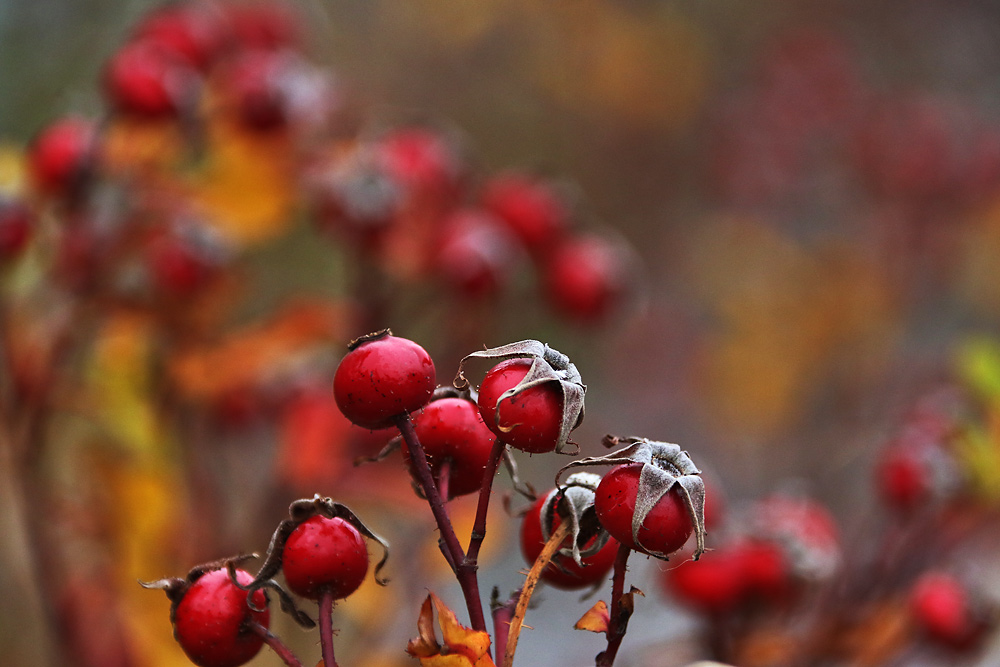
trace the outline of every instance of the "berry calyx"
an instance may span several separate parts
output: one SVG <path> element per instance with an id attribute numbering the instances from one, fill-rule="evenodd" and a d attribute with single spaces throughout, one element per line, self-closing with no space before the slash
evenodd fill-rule
<path id="1" fill-rule="evenodd" d="M 543 570 L 540 578 L 558 589 L 575 590 L 596 584 L 607 576 L 613 565 L 617 552 L 619 543 L 613 538 L 606 538 L 604 544 L 595 552 L 586 556 L 581 556 L 581 563 L 577 564 L 571 556 L 558 552 Z M 529 564 L 535 561 L 549 538 L 562 522 L 554 502 L 560 490 L 554 489 L 534 503 L 524 515 L 521 526 L 520 540 L 522 555 Z M 599 536 L 593 535 L 581 546 L 582 550 L 587 551 L 599 540 Z"/>
<path id="2" fill-rule="evenodd" d="M 448 475 L 447 486 L 449 498 L 473 493 L 480 489 L 496 436 L 486 426 L 475 403 L 468 398 L 446 397 L 432 401 L 414 417 L 414 427 L 426 455 L 434 478 L 439 481 L 444 462 L 448 463 Z M 408 448 L 403 448 L 404 461 L 410 465 Z"/>
<path id="3" fill-rule="evenodd" d="M 622 438 L 608 435 L 603 442 L 609 448 L 623 443 L 629 446 L 602 457 L 585 457 L 564 466 L 556 476 L 557 485 L 563 473 L 571 468 L 601 465 L 616 465 L 602 480 L 597 489 L 594 504 L 598 519 L 610 535 L 629 548 L 662 559 L 679 550 L 693 533 L 697 541 L 692 558 L 696 561 L 705 550 L 705 525 L 704 518 L 705 488 L 700 472 L 688 455 L 678 445 L 641 438 Z"/>
<path id="4" fill-rule="evenodd" d="M 583 421 L 586 388 L 575 365 L 563 354 L 538 341 L 527 340 L 472 353 L 463 358 L 453 384 L 461 390 L 470 384 L 465 376 L 465 366 L 472 358 L 502 360 L 488 372 L 480 386 L 478 402 L 484 422 L 503 442 L 523 451 L 534 453 L 553 451 L 563 452 L 569 443 L 569 433 Z"/>
<path id="5" fill-rule="evenodd" d="M 527 359 L 512 359 L 500 363 L 487 372 L 479 389 L 479 409 L 487 426 L 506 443 L 517 449 L 530 453 L 540 453 L 554 450 L 558 440 L 562 418 L 562 397 L 557 386 L 550 383 L 537 385 L 505 398 L 501 397 L 522 382 L 532 366 L 532 361 Z"/>
<path id="6" fill-rule="evenodd" d="M 338 407 L 352 423 L 372 430 L 391 425 L 397 417 L 419 410 L 430 400 L 437 382 L 433 361 L 423 348 L 411 340 L 393 336 L 389 329 L 357 339 L 349 347 L 349 351 L 339 364 L 334 377 L 334 393 Z"/>
<path id="7" fill-rule="evenodd" d="M 290 534 L 284 546 L 282 558 L 282 570 L 290 590 L 303 597 L 318 601 L 324 591 L 328 591 L 334 599 L 342 599 L 354 592 L 362 584 L 368 569 L 368 552 L 364 541 L 358 530 L 341 518 L 331 518 L 315 515 L 298 525 Z"/>
<path id="8" fill-rule="evenodd" d="M 628 465 L 618 466 L 605 475 L 598 489 L 595 504 L 598 517 L 604 527 L 623 544 L 637 551 L 670 554 L 681 548 L 693 532 L 693 524 L 681 493 L 675 488 L 662 495 L 647 511 L 644 519 L 636 521 L 636 511 L 639 498 L 640 480 L 644 464 L 634 463 Z"/>

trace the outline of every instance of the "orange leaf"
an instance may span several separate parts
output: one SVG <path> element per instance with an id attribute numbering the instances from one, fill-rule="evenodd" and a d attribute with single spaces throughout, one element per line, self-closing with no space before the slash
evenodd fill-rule
<path id="1" fill-rule="evenodd" d="M 460 624 L 454 612 L 447 607 L 435 594 L 430 593 L 422 605 L 418 623 L 419 638 L 411 639 L 407 646 L 407 652 L 412 656 L 418 658 L 422 667 L 496 667 L 488 653 L 491 641 L 488 633 L 471 629 Z M 433 613 L 436 608 L 438 618 L 438 624 L 442 632 L 443 646 L 437 640 L 433 619 Z"/>
<path id="2" fill-rule="evenodd" d="M 580 630 L 585 630 L 597 633 L 607 633 L 610 618 L 609 613 L 606 603 L 601 599 L 592 608 L 587 611 L 575 625 L 574 628 Z"/>

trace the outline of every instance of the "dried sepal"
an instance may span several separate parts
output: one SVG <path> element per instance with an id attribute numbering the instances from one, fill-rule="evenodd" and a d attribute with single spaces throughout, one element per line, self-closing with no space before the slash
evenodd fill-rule
<path id="1" fill-rule="evenodd" d="M 257 553 L 250 553 L 200 564 L 192 567 L 184 578 L 165 578 L 149 582 L 139 580 L 138 582 L 143 588 L 163 590 L 171 603 L 170 612 L 170 618 L 172 625 L 175 620 L 176 609 L 183 597 L 193 584 L 205 574 L 214 570 L 225 569 L 229 570 L 231 579 L 236 583 L 235 572 L 235 565 L 258 557 Z"/>
<path id="2" fill-rule="evenodd" d="M 301 524 L 314 516 L 322 516 L 329 519 L 340 518 L 355 528 L 361 535 L 378 543 L 383 548 L 383 556 L 374 568 L 374 580 L 380 585 L 385 585 L 388 581 L 379 575 L 389 556 L 389 545 L 385 540 L 373 532 L 345 505 L 315 494 L 313 498 L 296 500 L 289 505 L 289 518 L 282 521 L 273 534 L 265 558 L 264 562 L 252 582 L 246 585 L 240 585 L 231 574 L 232 582 L 248 593 L 248 600 L 255 590 L 271 586 L 270 580 L 280 571 L 284 547 L 291 533 Z"/>
<path id="3" fill-rule="evenodd" d="M 496 667 L 489 654 L 491 640 L 488 633 L 471 629 L 460 624 L 454 612 L 433 593 L 429 593 L 422 605 L 417 624 L 419 637 L 409 640 L 406 650 L 409 655 L 418 659 L 422 667 Z M 440 627 L 442 639 L 438 642 L 435 624 Z M 437 624 L 433 621 L 436 610 Z"/>
<path id="4" fill-rule="evenodd" d="M 586 472 L 577 472 L 569 476 L 565 483 L 549 494 L 546 498 L 541 509 L 541 527 L 543 539 L 547 541 L 551 535 L 554 514 L 558 514 L 561 521 L 570 525 L 571 547 L 560 549 L 559 553 L 572 558 L 578 565 L 583 566 L 582 559 L 597 553 L 606 545 L 610 535 L 599 525 L 594 508 L 595 493 L 600 480 L 598 475 Z M 580 548 L 591 542 L 585 549 Z"/>
<path id="5" fill-rule="evenodd" d="M 695 532 L 696 547 L 692 557 L 696 561 L 705 550 L 705 533 L 704 514 L 705 492 L 704 483 L 697 468 L 686 451 L 682 450 L 679 445 L 635 437 L 618 437 L 609 435 L 603 440 L 606 446 L 626 445 L 620 449 L 604 456 L 586 457 L 572 462 L 560 469 L 555 478 L 556 485 L 567 469 L 603 465 L 622 465 L 642 463 L 635 509 L 632 519 L 632 537 L 636 544 L 643 546 L 638 536 L 641 527 L 652 509 L 660 499 L 677 486 Z M 670 555 L 643 548 L 647 554 L 665 560 Z"/>
<path id="6" fill-rule="evenodd" d="M 531 388 L 551 382 L 557 382 L 560 386 L 563 408 L 559 434 L 555 449 L 559 453 L 576 454 L 580 448 L 569 448 L 569 433 L 583 422 L 584 414 L 584 400 L 586 389 L 579 371 L 566 355 L 536 340 L 526 340 L 474 352 L 462 358 L 453 385 L 460 390 L 470 386 L 465 374 L 465 365 L 471 359 L 483 359 L 499 361 L 518 358 L 531 359 L 531 366 L 521 382 L 499 395 L 497 403 L 514 397 Z"/>

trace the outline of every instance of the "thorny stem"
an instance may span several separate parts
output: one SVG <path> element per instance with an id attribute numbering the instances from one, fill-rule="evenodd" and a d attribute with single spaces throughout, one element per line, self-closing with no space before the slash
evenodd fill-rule
<path id="1" fill-rule="evenodd" d="M 506 448 L 506 444 L 497 437 L 491 450 L 490 457 L 484 470 L 484 475 L 479 494 L 477 509 L 469 545 L 464 564 L 473 567 L 477 567 L 478 555 L 486 534 L 486 523 L 493 482 L 502 456 Z"/>
<path id="2" fill-rule="evenodd" d="M 333 594 L 329 587 L 325 587 L 322 592 L 319 603 L 319 624 L 321 648 L 324 667 L 338 667 L 335 659 L 334 652 L 332 624 Z"/>
<path id="3" fill-rule="evenodd" d="M 302 663 L 280 639 L 266 628 L 257 622 L 250 622 L 247 627 L 252 633 L 262 638 L 265 643 L 277 654 L 288 667 L 303 667 Z"/>
<path id="4" fill-rule="evenodd" d="M 523 589 L 518 589 L 507 601 L 500 605 L 496 599 L 492 611 L 492 616 L 494 627 L 494 635 L 495 643 L 499 652 L 501 646 L 505 648 L 508 641 L 508 636 L 516 605 Z M 494 597 L 496 597 L 496 589 L 494 589 Z"/>
<path id="5" fill-rule="evenodd" d="M 596 667 L 612 667 L 618 650 L 624 637 L 627 628 L 628 616 L 623 616 L 622 603 L 625 573 L 627 566 L 627 561 L 632 549 L 620 543 L 614 564 L 612 584 L 612 592 L 607 634 L 607 648 L 596 657 Z"/>
<path id="6" fill-rule="evenodd" d="M 465 554 L 458 540 L 433 477 L 424 452 L 408 414 L 404 413 L 396 418 L 396 423 L 408 452 L 414 472 L 429 504 L 439 529 L 444 548 L 448 551 L 450 558 L 445 557 L 451 565 L 463 592 L 473 629 L 487 633 L 485 618 L 479 591 L 476 565 L 470 566 L 465 560 Z"/>
<path id="7" fill-rule="evenodd" d="M 570 532 L 570 526 L 568 521 L 560 524 L 553 532 L 529 571 L 516 606 L 509 628 L 509 634 L 505 646 L 505 652 L 503 662 L 503 667 L 511 667 L 524 618 L 532 595 L 543 570 L 550 562 Z"/>

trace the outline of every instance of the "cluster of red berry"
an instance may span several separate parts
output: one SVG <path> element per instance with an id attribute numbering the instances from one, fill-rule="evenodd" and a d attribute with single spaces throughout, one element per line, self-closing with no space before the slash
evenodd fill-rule
<path id="1" fill-rule="evenodd" d="M 508 447 L 529 453 L 555 452 L 570 445 L 569 434 L 583 418 L 585 386 L 575 365 L 563 354 L 532 339 L 472 353 L 463 360 L 453 388 L 438 388 L 434 362 L 421 346 L 386 330 L 356 339 L 337 368 L 332 388 L 339 409 L 353 424 L 370 429 L 397 426 L 415 489 L 428 501 L 441 533 L 441 550 L 463 589 L 473 630 L 488 635 L 476 575 L 478 550 L 486 536 L 486 519 L 492 484 L 501 459 L 510 456 Z M 578 471 L 535 503 L 522 520 L 522 549 L 534 568 L 524 588 L 494 610 L 496 642 L 506 650 L 504 664 L 510 665 L 530 595 L 539 578 L 561 588 L 583 588 L 600 582 L 615 568 L 611 618 L 604 629 L 609 646 L 598 658 L 598 665 L 611 665 L 625 632 L 632 602 L 622 590 L 627 556 L 632 550 L 664 559 L 681 549 L 693 533 L 696 537 L 695 560 L 704 549 L 704 486 L 698 470 L 679 446 L 637 438 L 609 438 L 607 446 L 627 445 L 607 456 L 578 459 L 563 468 L 614 465 L 605 477 Z M 290 517 L 276 529 L 260 572 L 253 577 L 235 568 L 236 560 L 196 568 L 185 580 L 165 579 L 146 586 L 164 588 L 173 601 L 172 614 L 176 637 L 192 661 L 204 667 L 234 667 L 252 657 L 266 640 L 292 665 L 299 664 L 266 629 L 268 619 L 261 589 L 282 590 L 272 577 L 281 572 L 293 594 L 320 602 L 321 637 L 326 665 L 334 665 L 329 616 L 333 601 L 348 596 L 361 585 L 369 562 L 362 536 L 388 546 L 343 505 L 318 497 L 292 503 Z M 475 525 L 467 548 L 463 548 L 449 520 L 446 504 L 451 498 L 477 492 L 481 495 Z M 500 360 L 485 375 L 476 393 L 469 386 L 464 367 L 472 359 Z M 308 626 L 312 624 L 282 591 L 283 606 Z M 200 622 L 218 614 L 221 622 Z"/>

